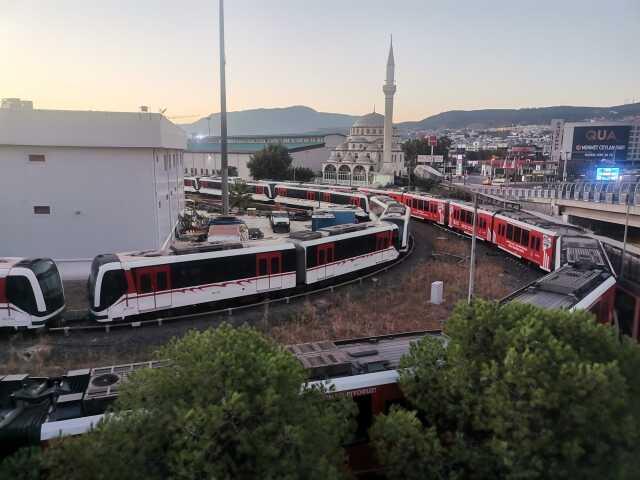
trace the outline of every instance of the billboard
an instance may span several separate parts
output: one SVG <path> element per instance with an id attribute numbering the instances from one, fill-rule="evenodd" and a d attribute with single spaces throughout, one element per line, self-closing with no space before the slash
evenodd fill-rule
<path id="1" fill-rule="evenodd" d="M 443 155 L 417 155 L 417 163 L 420 164 L 439 164 L 443 163 L 444 160 Z"/>
<path id="2" fill-rule="evenodd" d="M 571 161 L 591 161 L 598 162 L 603 160 L 608 161 L 625 161 L 627 156 L 627 152 L 630 129 L 630 126 L 588 126 L 584 127 L 574 127 L 573 142 L 571 157 Z"/>
<path id="3" fill-rule="evenodd" d="M 620 172 L 620 168 L 596 168 L 596 180 L 615 181 L 619 180 Z"/>

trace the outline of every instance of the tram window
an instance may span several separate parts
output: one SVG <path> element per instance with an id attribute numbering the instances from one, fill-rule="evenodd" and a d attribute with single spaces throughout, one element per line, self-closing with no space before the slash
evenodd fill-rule
<path id="1" fill-rule="evenodd" d="M 164 272 L 158 272 L 157 275 L 156 279 L 157 283 L 157 287 L 156 290 L 158 291 L 162 291 L 167 290 L 168 283 L 167 278 L 167 272 L 162 271 Z"/>
<path id="2" fill-rule="evenodd" d="M 280 258 L 277 256 L 273 256 L 271 259 L 271 274 L 275 274 L 280 273 Z"/>
<path id="3" fill-rule="evenodd" d="M 23 276 L 8 276 L 7 279 L 6 289 L 9 302 L 28 313 L 33 314 L 37 313 L 37 308 L 34 294 L 29 280 Z"/>
<path id="4" fill-rule="evenodd" d="M 525 246 L 528 246 L 529 242 L 529 231 L 523 229 L 522 232 L 521 241 L 520 243 Z"/>
<path id="5" fill-rule="evenodd" d="M 533 250 L 538 251 L 540 250 L 540 239 L 537 237 L 532 237 L 531 245 Z"/>
<path id="6" fill-rule="evenodd" d="M 258 276 L 262 276 L 267 275 L 268 267 L 267 259 L 265 258 L 260 258 L 258 262 Z"/>
<path id="7" fill-rule="evenodd" d="M 518 227 L 514 227 L 513 240 L 518 243 L 520 243 L 521 239 L 521 232 L 522 230 Z"/>
<path id="8" fill-rule="evenodd" d="M 357 427 L 354 437 L 351 443 L 359 443 L 369 441 L 368 432 L 373 422 L 372 395 L 363 395 L 352 398 L 356 404 L 358 412 L 356 417 Z"/>
<path id="9" fill-rule="evenodd" d="M 507 225 L 506 235 L 508 239 L 513 240 L 513 226 L 509 224 L 510 225 Z"/>
<path id="10" fill-rule="evenodd" d="M 140 280 L 139 293 L 148 293 L 152 291 L 152 285 L 151 278 L 150 274 L 144 274 L 139 277 Z"/>

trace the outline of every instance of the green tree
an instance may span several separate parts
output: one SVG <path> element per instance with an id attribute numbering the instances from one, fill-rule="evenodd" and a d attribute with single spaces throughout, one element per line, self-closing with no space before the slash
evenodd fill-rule
<path id="1" fill-rule="evenodd" d="M 292 160 L 287 148 L 279 144 L 272 144 L 257 152 L 251 157 L 247 164 L 252 177 L 257 180 L 262 179 L 285 180 L 287 179 Z"/>
<path id="2" fill-rule="evenodd" d="M 230 177 L 237 177 L 238 175 L 238 171 L 237 167 L 233 166 L 228 166 L 228 170 L 227 170 L 229 178 Z"/>
<path id="3" fill-rule="evenodd" d="M 42 478 L 44 474 L 43 465 L 43 456 L 40 448 L 23 448 L 18 450 L 11 455 L 3 458 L 0 452 L 0 479 L 23 480 L 38 480 Z"/>
<path id="4" fill-rule="evenodd" d="M 423 138 L 406 140 L 402 145 L 402 149 L 404 153 L 406 166 L 411 176 L 411 185 L 419 185 L 429 189 L 432 185 L 429 184 L 420 185 L 422 179 L 418 179 L 413 172 L 417 164 L 417 155 L 430 155 L 432 150 L 427 139 Z M 448 154 L 451 144 L 451 140 L 447 137 L 441 137 L 437 139 L 437 145 L 434 146 L 433 151 L 433 155 L 443 155 L 444 160 L 448 159 Z"/>
<path id="5" fill-rule="evenodd" d="M 179 340 L 175 339 L 159 351 L 159 358 L 171 358 L 172 366 L 139 371 L 125 385 L 112 415 L 93 432 L 76 439 L 65 439 L 48 451 L 48 463 L 53 478 L 77 479 L 138 478 L 150 479 L 299 478 L 323 479 L 343 477 L 345 455 L 341 446 L 351 429 L 352 402 L 328 400 L 319 389 L 301 389 L 306 377 L 304 368 L 289 352 L 247 327 L 235 329 L 228 325 L 202 332 L 192 331 Z"/>
<path id="6" fill-rule="evenodd" d="M 242 180 L 236 180 L 230 187 L 230 202 L 231 206 L 237 208 L 241 210 L 246 210 L 252 200 L 252 195 L 246 182 Z"/>
<path id="7" fill-rule="evenodd" d="M 445 329 L 451 339 L 446 348 L 439 342 L 427 339 L 413 346 L 402 363 L 401 386 L 415 411 L 394 410 L 376 421 L 371 433 L 380 458 L 388 466 L 390 478 L 416 477 L 414 467 L 430 478 L 493 478 L 526 479 L 540 478 L 569 479 L 633 478 L 638 471 L 640 419 L 640 349 L 628 338 L 618 339 L 613 329 L 597 324 L 590 313 L 543 310 L 523 304 L 500 305 L 479 301 L 470 306 L 458 304 Z M 428 455 L 431 461 L 409 462 L 408 454 Z"/>
<path id="8" fill-rule="evenodd" d="M 295 168 L 290 168 L 288 172 L 287 179 L 292 180 L 298 182 L 309 182 L 313 180 L 316 175 L 312 169 L 304 167 L 297 167 Z"/>

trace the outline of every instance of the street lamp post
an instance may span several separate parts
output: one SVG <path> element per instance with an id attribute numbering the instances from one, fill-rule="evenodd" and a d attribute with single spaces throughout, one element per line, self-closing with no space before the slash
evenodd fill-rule
<path id="1" fill-rule="evenodd" d="M 473 219 L 473 228 L 471 249 L 470 260 L 469 279 L 468 294 L 468 304 L 471 304 L 473 296 L 474 291 L 475 269 L 476 244 L 477 230 L 478 206 L 478 193 L 474 193 L 474 201 L 473 206 L 474 210 Z"/>
<path id="2" fill-rule="evenodd" d="M 568 151 L 565 151 L 564 159 L 563 178 L 563 182 L 566 182 L 567 180 L 567 161 L 569 153 Z"/>
<path id="3" fill-rule="evenodd" d="M 628 231 L 629 222 L 630 204 L 631 204 L 630 199 L 630 195 L 627 196 L 626 205 L 625 226 L 623 240 L 623 245 L 621 262 L 620 273 L 619 277 L 622 279 L 624 276 L 625 263 Z"/>

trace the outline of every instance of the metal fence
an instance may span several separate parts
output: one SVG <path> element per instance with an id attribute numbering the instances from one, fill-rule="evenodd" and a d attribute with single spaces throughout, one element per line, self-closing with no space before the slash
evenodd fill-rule
<path id="1" fill-rule="evenodd" d="M 477 191 L 487 194 L 509 198 L 526 200 L 531 199 L 557 199 L 574 200 L 610 204 L 624 204 L 628 202 L 632 205 L 640 206 L 640 182 L 564 182 L 551 184 L 530 184 L 498 186 L 477 186 Z"/>

